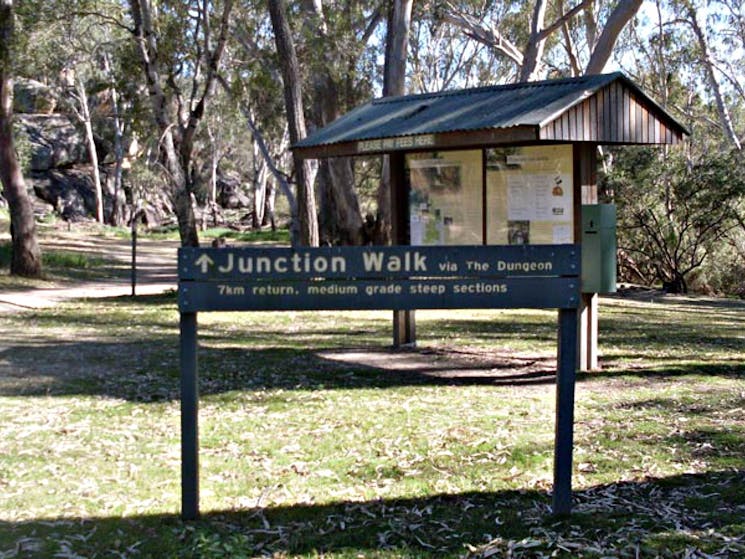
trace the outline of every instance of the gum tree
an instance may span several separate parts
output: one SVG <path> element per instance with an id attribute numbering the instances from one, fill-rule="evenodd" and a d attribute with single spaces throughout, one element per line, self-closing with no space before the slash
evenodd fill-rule
<path id="1" fill-rule="evenodd" d="M 6 199 L 10 209 L 12 245 L 11 274 L 29 277 L 40 277 L 42 272 L 41 252 L 37 241 L 33 207 L 24 181 L 16 154 L 13 137 L 12 83 L 13 69 L 13 50 L 15 43 L 15 18 L 13 0 L 0 0 L 0 178 L 3 188 L 3 195 Z"/>
<path id="2" fill-rule="evenodd" d="M 159 133 L 159 160 L 166 173 L 169 190 L 178 220 L 182 246 L 199 246 L 196 220 L 192 200 L 194 189 L 193 155 L 196 134 L 214 92 L 218 73 L 227 42 L 233 0 L 224 0 L 220 3 L 203 0 L 196 2 L 177 1 L 153 3 L 149 0 L 129 0 L 130 14 L 133 22 L 132 35 L 136 44 L 141 68 L 144 74 L 154 122 Z"/>

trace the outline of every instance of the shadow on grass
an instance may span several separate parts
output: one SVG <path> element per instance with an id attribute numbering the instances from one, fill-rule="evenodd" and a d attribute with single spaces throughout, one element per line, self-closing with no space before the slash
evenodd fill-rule
<path id="1" fill-rule="evenodd" d="M 447 357 L 447 351 L 366 349 L 335 349 L 316 351 L 286 348 L 253 349 L 201 347 L 199 353 L 200 394 L 204 396 L 240 391 L 392 388 L 406 386 L 442 385 L 505 385 L 512 386 L 554 383 L 553 359 L 543 357 L 529 358 L 497 355 L 485 361 L 480 355 L 473 364 L 467 357 L 456 360 Z M 32 345 L 11 345 L 0 349 L 0 396 L 46 396 L 97 395 L 142 402 L 155 402 L 179 399 L 179 351 L 177 338 L 168 336 L 154 336 L 146 342 L 39 342 Z"/>
<path id="2" fill-rule="evenodd" d="M 497 319 L 433 320 L 423 322 L 435 339 L 432 347 L 396 351 L 385 345 L 389 339 L 390 319 L 366 318 L 343 324 L 336 315 L 289 318 L 282 313 L 247 313 L 239 323 L 222 322 L 199 328 L 200 393 L 206 396 L 236 391 L 277 389 L 302 390 L 327 389 L 361 389 L 432 385 L 475 385 L 508 386 L 554 385 L 556 320 L 548 313 L 532 314 L 517 322 L 512 315 L 497 315 Z M 10 329 L 0 350 L 0 395 L 102 395 L 134 401 L 167 401 L 179 399 L 179 338 L 175 294 L 107 299 L 101 313 L 97 304 L 86 303 L 70 311 L 25 313 L 12 317 L 15 331 L 35 332 L 34 337 L 24 333 L 15 338 Z M 727 349 L 743 350 L 742 336 L 697 324 L 675 324 L 663 332 L 642 321 L 633 324 L 615 317 L 603 340 L 625 352 L 612 355 L 603 371 L 577 375 L 579 383 L 621 378 L 665 379 L 692 375 L 744 378 L 745 368 Z M 692 347 L 674 357 L 650 349 L 650 334 L 661 347 L 666 340 Z M 534 353 L 506 350 L 512 340 L 527 338 L 540 350 Z M 462 348 L 457 340 L 471 337 L 484 345 Z M 699 356 L 710 349 L 715 355 L 707 361 Z M 60 339 L 60 331 L 69 331 L 70 339 Z M 78 340 L 81 331 L 90 341 Z M 625 363 L 632 358 L 643 365 Z"/>
<path id="3" fill-rule="evenodd" d="M 621 362 L 616 364 L 615 358 L 608 368 L 600 371 L 577 374 L 577 382 L 589 382 L 604 381 L 610 379 L 631 378 L 646 379 L 652 382 L 662 380 L 688 376 L 717 377 L 732 379 L 745 379 L 745 365 L 738 361 L 722 361 L 711 363 L 699 362 L 675 364 L 670 364 L 670 359 L 661 359 L 662 364 L 657 364 L 655 359 L 648 356 L 643 356 L 644 365 L 631 368 Z"/>
<path id="4" fill-rule="evenodd" d="M 690 557 L 693 551 L 715 553 L 717 558 L 742 557 L 745 552 L 745 491 L 745 474 L 742 470 L 670 477 L 600 486 L 575 492 L 574 515 L 560 520 L 550 515 L 550 494 L 536 490 L 436 495 L 403 499 L 259 507 L 205 513 L 199 522 L 184 523 L 175 515 L 150 515 L 103 518 L 49 518 L 15 522 L 0 521 L 0 554 L 15 549 L 17 558 L 54 557 L 65 549 L 68 557 L 118 556 L 201 558 L 303 555 L 310 557 L 331 554 L 335 557 L 397 557 L 429 559 L 470 555 L 474 557 L 630 557 L 639 556 Z"/>
<path id="5" fill-rule="evenodd" d="M 745 310 L 745 303 L 742 299 L 702 297 L 681 295 L 672 295 L 653 290 L 646 291 L 642 290 L 640 294 L 627 294 L 619 293 L 612 295 L 606 295 L 602 297 L 612 301 L 652 303 L 668 306 L 683 305 L 685 306 L 708 311 L 713 310 L 728 310 L 741 311 Z"/>
<path id="6" fill-rule="evenodd" d="M 555 382 L 555 358 L 544 355 L 528 355 L 494 351 L 463 351 L 447 349 L 331 348 L 314 350 L 280 347 L 247 348 L 202 346 L 198 352 L 201 396 L 217 395 L 236 391 L 350 389 L 392 388 L 410 386 L 471 386 L 475 385 L 515 387 L 537 385 L 553 386 Z M 177 336 L 164 333 L 147 338 L 114 342 L 59 342 L 52 340 L 39 340 L 32 344 L 7 345 L 0 350 L 0 396 L 42 396 L 97 395 L 140 402 L 159 402 L 179 399 L 179 346 Z M 595 383 L 617 378 L 638 378 L 653 381 L 695 375 L 741 379 L 745 377 L 745 367 L 736 362 L 707 364 L 701 363 L 629 370 L 621 368 L 577 375 L 578 382 Z M 266 344 L 277 338 L 273 335 L 266 335 Z"/>

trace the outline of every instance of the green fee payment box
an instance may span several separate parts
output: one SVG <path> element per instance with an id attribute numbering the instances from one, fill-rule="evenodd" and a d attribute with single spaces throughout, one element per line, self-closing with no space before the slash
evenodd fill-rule
<path id="1" fill-rule="evenodd" d="M 594 204 L 590 205 L 582 205 L 582 293 L 612 293 L 616 291 L 617 266 L 616 261 L 617 244 L 616 233 L 616 207 L 612 204 Z"/>

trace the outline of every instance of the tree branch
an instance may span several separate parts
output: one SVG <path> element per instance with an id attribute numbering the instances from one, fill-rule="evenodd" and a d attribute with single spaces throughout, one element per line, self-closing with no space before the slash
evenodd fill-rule
<path id="1" fill-rule="evenodd" d="M 542 30 L 538 35 L 539 40 L 544 40 L 554 32 L 570 20 L 582 10 L 591 4 L 592 0 L 581 0 L 583 1 L 567 12 L 561 15 L 551 24 Z"/>
<path id="2" fill-rule="evenodd" d="M 591 75 L 601 73 L 604 69 L 612 53 L 613 49 L 618 37 L 625 26 L 634 16 L 638 11 L 644 0 L 621 0 L 608 18 L 601 34 L 596 44 L 593 49 L 590 59 L 585 69 L 585 74 Z"/>
<path id="3" fill-rule="evenodd" d="M 523 65 L 523 54 L 518 48 L 494 27 L 488 28 L 474 17 L 469 14 L 458 11 L 451 3 L 446 3 L 448 9 L 443 16 L 443 21 L 451 24 L 461 29 L 469 37 L 501 53 L 507 57 L 520 67 Z"/>

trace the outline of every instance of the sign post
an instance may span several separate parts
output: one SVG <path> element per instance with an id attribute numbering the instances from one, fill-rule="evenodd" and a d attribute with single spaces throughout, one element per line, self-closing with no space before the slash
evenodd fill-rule
<path id="1" fill-rule="evenodd" d="M 559 337 L 557 379 L 557 409 L 554 484 L 554 513 L 567 514 L 571 509 L 571 485 L 575 367 L 577 362 L 578 310 L 580 303 L 580 247 L 571 245 L 474 246 L 416 246 L 291 248 L 179 248 L 179 286 L 181 385 L 182 471 L 182 517 L 189 521 L 199 517 L 197 322 L 197 313 L 204 311 L 294 310 L 387 310 L 493 308 L 559 308 Z"/>
<path id="2" fill-rule="evenodd" d="M 579 331 L 578 311 L 574 309 L 559 309 L 559 320 L 556 393 L 556 411 L 555 430 L 553 508 L 554 514 L 565 515 L 571 513 L 573 435 L 575 384 Z"/>
<path id="3" fill-rule="evenodd" d="M 197 520 L 199 513 L 198 447 L 198 399 L 197 338 L 197 312 L 181 312 L 180 317 L 180 357 L 181 379 L 181 440 L 182 462 L 182 519 L 187 520 Z"/>

